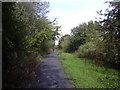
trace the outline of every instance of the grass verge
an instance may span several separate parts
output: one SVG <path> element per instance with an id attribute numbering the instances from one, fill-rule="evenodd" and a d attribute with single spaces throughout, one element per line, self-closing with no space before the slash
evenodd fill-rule
<path id="1" fill-rule="evenodd" d="M 103 67 L 98 67 L 92 64 L 90 60 L 88 60 L 88 61 L 85 65 L 84 60 L 85 59 L 81 59 L 76 57 L 72 54 L 66 53 L 64 53 L 60 51 L 57 52 L 60 62 L 62 63 L 62 64 L 66 74 L 67 74 L 68 77 L 67 77 L 70 82 L 76 87 L 74 88 L 120 88 L 120 72 L 116 70 L 112 69 L 107 69 Z"/>

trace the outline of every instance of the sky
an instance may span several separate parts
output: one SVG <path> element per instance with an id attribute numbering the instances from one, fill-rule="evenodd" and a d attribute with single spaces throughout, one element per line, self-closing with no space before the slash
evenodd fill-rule
<path id="1" fill-rule="evenodd" d="M 50 2 L 50 8 L 49 6 L 50 13 L 49 11 L 48 16 L 52 21 L 55 17 L 56 19 L 57 17 L 58 25 L 61 25 L 61 29 L 62 35 L 69 34 L 70 34 L 72 28 L 77 26 L 82 23 L 87 22 L 91 20 L 95 20 L 95 16 L 96 17 L 99 15 L 95 12 L 101 10 L 105 10 L 108 6 L 109 5 L 105 3 L 105 0 L 46 0 Z"/>

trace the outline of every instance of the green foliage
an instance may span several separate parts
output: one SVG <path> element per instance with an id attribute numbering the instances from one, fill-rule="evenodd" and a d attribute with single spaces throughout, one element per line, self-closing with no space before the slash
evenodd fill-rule
<path id="1" fill-rule="evenodd" d="M 110 7 L 111 9 L 108 8 L 104 13 L 101 11 L 99 13 L 100 17 L 102 15 L 106 18 L 102 18 L 102 20 L 99 20 L 99 21 L 102 26 L 102 33 L 104 40 L 104 50 L 103 55 L 104 53 L 104 58 L 105 58 L 107 63 L 115 64 L 115 66 L 118 65 L 119 67 L 120 63 L 120 44 L 119 46 L 120 42 L 120 27 L 119 29 L 120 25 L 120 15 L 119 17 L 120 13 L 120 8 L 119 10 L 120 6 L 120 3 L 118 2 L 114 3 L 116 2 L 112 2 L 111 4 L 110 2 Z"/>
<path id="2" fill-rule="evenodd" d="M 101 26 L 97 23 L 92 21 L 87 22 L 89 23 L 84 23 L 79 25 L 79 26 L 76 27 L 71 30 L 71 37 L 70 35 L 68 40 L 67 38 L 67 41 L 62 39 L 64 36 L 60 39 L 60 43 L 58 44 L 62 44 L 63 42 L 63 47 L 66 46 L 66 50 L 64 50 L 62 51 L 73 52 L 79 49 L 80 46 L 90 42 L 92 43 L 92 41 L 95 45 L 93 46 L 96 46 L 103 41 L 103 37 L 101 36 L 101 32 L 99 31 L 100 27 Z M 61 46 L 62 48 L 62 45 L 58 45 Z"/>
<path id="3" fill-rule="evenodd" d="M 66 52 L 68 51 L 70 43 L 70 35 L 65 35 L 61 37 L 59 41 L 59 48 Z"/>
<path id="4" fill-rule="evenodd" d="M 76 53 L 77 55 L 77 56 L 86 58 L 90 58 L 95 59 L 91 56 L 95 56 L 96 53 L 102 53 L 103 51 L 102 43 L 103 41 L 103 37 L 101 36 L 102 34 L 100 31 L 100 27 L 101 27 L 97 22 L 89 21 L 86 25 L 85 23 L 80 25 L 79 28 L 77 27 L 79 29 L 75 29 L 78 30 L 77 32 L 78 34 L 80 32 L 81 34 L 80 33 L 81 36 L 78 35 L 76 36 L 80 39 L 82 35 L 83 36 L 85 37 L 83 37 L 85 42 L 82 44 L 80 44 L 78 49 Z M 83 28 L 84 25 L 84 30 L 83 31 L 79 31 L 80 30 L 82 30 L 81 27 Z M 73 31 L 75 32 L 77 31 Z M 76 38 L 75 40 L 77 40 Z"/>
<path id="5" fill-rule="evenodd" d="M 2 25 L 3 33 L 3 75 L 4 75 L 3 79 L 4 83 L 3 82 L 3 87 L 18 87 L 20 83 L 20 81 L 19 84 L 16 84 L 13 79 L 15 75 L 16 77 L 15 81 L 19 81 L 19 80 L 17 80 L 18 73 L 30 74 L 30 70 L 28 70 L 29 73 L 26 72 L 26 68 L 28 66 L 30 68 L 27 68 L 28 69 L 32 69 L 30 67 L 31 64 L 31 63 L 35 63 L 35 64 L 31 66 L 32 67 L 34 68 L 36 63 L 36 59 L 35 59 L 38 52 L 41 54 L 44 52 L 44 48 L 48 50 L 48 46 L 50 46 L 49 48 L 54 47 L 54 41 L 59 34 L 59 28 L 60 28 L 56 23 L 56 19 L 53 21 L 48 20 L 47 16 L 46 15 L 48 11 L 49 4 L 50 3 L 42 1 L 44 2 L 35 3 L 23 2 L 8 2 L 10 3 L 4 2 L 2 4 L 2 19 L 3 27 Z M 21 80 L 23 79 L 24 75 L 20 76 L 22 77 Z M 31 60 L 29 59 L 32 58 Z M 8 83 L 7 81 L 8 79 Z"/>
<path id="6" fill-rule="evenodd" d="M 85 31 L 87 27 L 86 23 L 82 23 L 84 24 L 80 24 L 80 25 L 76 27 L 71 30 L 71 40 L 70 47 L 72 50 L 71 51 L 73 52 L 78 49 L 78 47 L 86 42 L 85 38 L 86 36 Z"/>
<path id="7" fill-rule="evenodd" d="M 82 57 L 87 56 L 88 58 L 93 56 L 102 57 L 98 59 L 103 59 L 105 63 L 113 65 L 113 67 L 115 67 L 119 68 L 120 62 L 120 27 L 120 15 L 119 17 L 120 12 L 119 7 L 120 9 L 120 3 L 111 2 L 109 7 L 110 7 L 110 9 L 108 8 L 103 14 L 102 10 L 99 12 L 98 12 L 100 16 L 103 15 L 101 19 L 103 19 L 98 21 L 92 22 L 94 21 L 89 21 L 88 23 L 84 23 L 77 26 L 72 29 L 71 32 L 70 38 L 69 41 L 68 39 L 69 43 L 63 40 L 62 39 L 60 43 L 62 43 L 64 44 L 62 45 L 67 47 L 67 49 L 62 51 L 71 52 L 76 52 L 77 55 Z M 104 19 L 103 17 L 104 15 Z"/>
<path id="8" fill-rule="evenodd" d="M 90 55 L 97 50 L 97 46 L 92 42 L 88 42 L 80 46 L 77 53 L 79 57 L 83 57 L 90 58 L 91 56 Z"/>

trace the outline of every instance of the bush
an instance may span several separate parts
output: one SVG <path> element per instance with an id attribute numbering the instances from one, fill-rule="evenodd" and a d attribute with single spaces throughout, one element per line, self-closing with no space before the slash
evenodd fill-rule
<path id="1" fill-rule="evenodd" d="M 88 42 L 80 46 L 79 47 L 77 55 L 79 57 L 91 58 L 91 54 L 96 51 L 97 47 L 93 42 Z"/>

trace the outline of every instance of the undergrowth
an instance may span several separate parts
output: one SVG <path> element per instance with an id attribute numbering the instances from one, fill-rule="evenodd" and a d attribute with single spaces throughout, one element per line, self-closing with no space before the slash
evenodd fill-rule
<path id="1" fill-rule="evenodd" d="M 64 53 L 60 51 L 57 52 L 60 62 L 61 61 L 62 64 L 64 68 L 65 72 L 67 75 L 68 80 L 76 87 L 74 88 L 120 88 L 120 72 L 114 69 L 107 68 L 107 69 L 101 66 L 97 66 L 93 64 L 92 64 L 91 60 L 87 60 L 87 62 L 85 63 L 83 58 L 77 58 L 75 55 L 67 53 Z"/>

